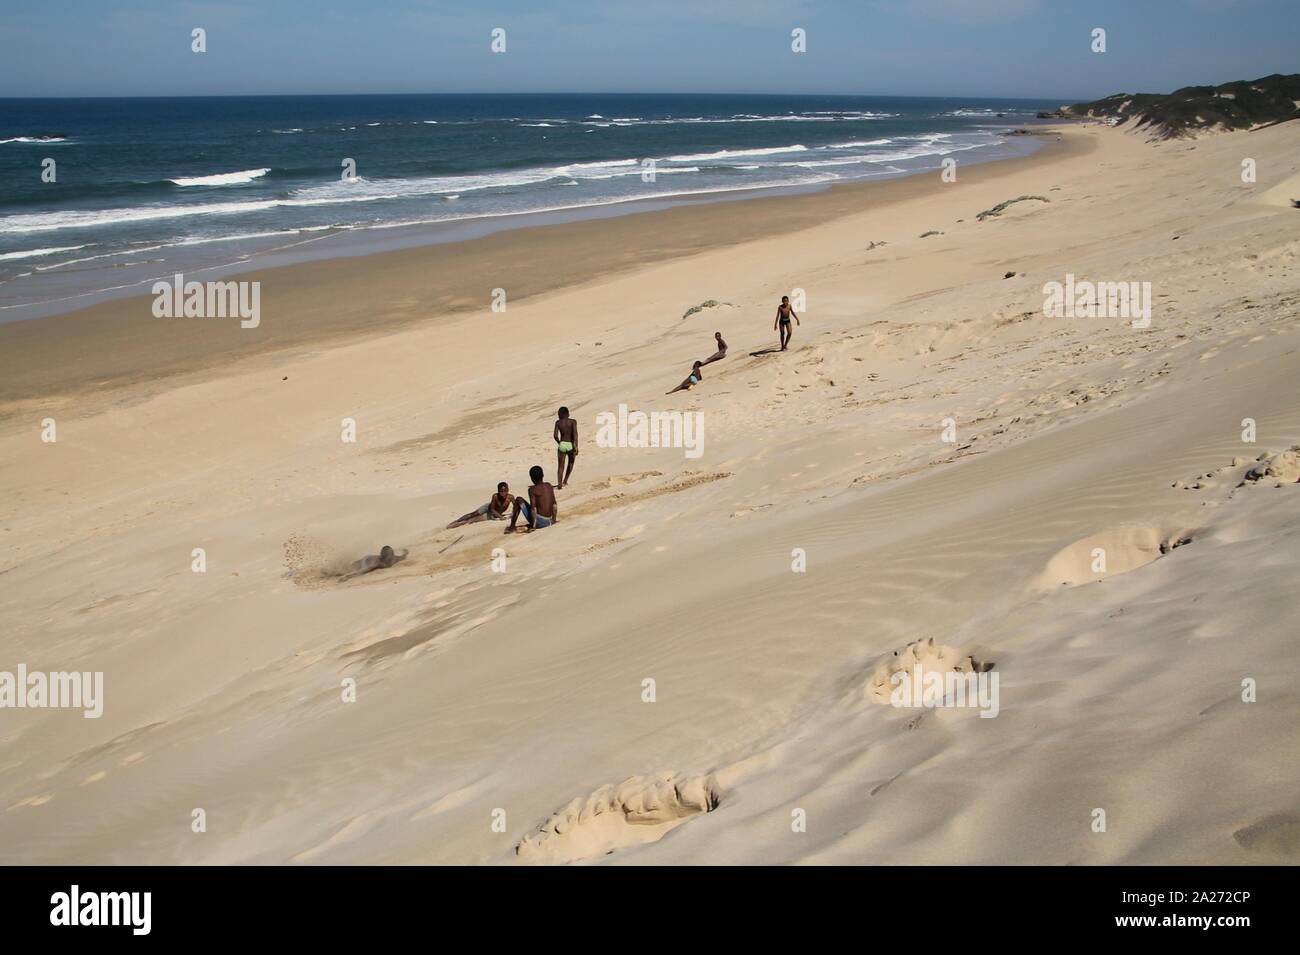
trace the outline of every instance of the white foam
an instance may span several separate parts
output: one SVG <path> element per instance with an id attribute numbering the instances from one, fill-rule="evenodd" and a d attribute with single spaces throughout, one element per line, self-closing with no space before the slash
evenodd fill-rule
<path id="1" fill-rule="evenodd" d="M 69 142 L 66 137 L 56 136 L 19 136 L 4 139 L 0 139 L 0 144 L 16 143 L 31 144 L 61 144 Z"/>
<path id="2" fill-rule="evenodd" d="M 280 203 L 275 200 L 144 207 L 13 215 L 0 218 L 0 234 L 15 234 L 52 231 L 69 228 L 88 228 L 117 225 L 124 223 L 199 216 L 238 214 L 274 208 Z"/>
<path id="3" fill-rule="evenodd" d="M 680 155 L 665 157 L 666 161 L 681 162 L 691 162 L 706 161 L 739 157 L 748 157 L 778 154 L 782 153 L 806 151 L 809 147 L 799 144 L 789 146 L 735 150 L 722 150 L 710 153 Z"/>
<path id="4" fill-rule="evenodd" d="M 74 246 L 64 247 L 54 247 L 7 253 L 0 254 L 0 261 L 21 259 L 39 257 L 54 254 L 61 252 L 73 251 L 89 247 L 83 244 Z"/>
<path id="5" fill-rule="evenodd" d="M 164 245 L 151 246 L 123 249 L 112 252 L 68 260 L 51 265 L 35 267 L 37 272 L 44 272 L 57 270 L 70 266 L 103 259 L 164 249 Z"/>
<path id="6" fill-rule="evenodd" d="M 197 177 L 186 177 L 167 180 L 178 186 L 186 187 L 193 186 L 216 186 L 240 184 L 250 182 L 265 175 L 271 171 L 270 167 Z"/>
<path id="7" fill-rule="evenodd" d="M 850 141 L 842 143 L 822 145 L 816 148 L 823 149 L 840 149 L 855 148 L 879 145 L 885 145 L 891 143 L 893 140 L 889 138 L 878 139 L 865 141 Z"/>
<path id="8" fill-rule="evenodd" d="M 585 163 L 575 163 L 553 168 L 557 173 L 562 171 L 614 167 L 621 167 L 635 165 L 638 161 L 635 159 L 623 159 L 619 160 L 598 161 Z"/>

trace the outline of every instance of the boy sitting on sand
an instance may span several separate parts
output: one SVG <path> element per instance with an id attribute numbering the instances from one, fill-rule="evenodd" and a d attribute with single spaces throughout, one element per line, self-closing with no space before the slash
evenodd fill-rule
<path id="1" fill-rule="evenodd" d="M 528 492 L 528 499 L 526 503 L 522 496 L 514 498 L 514 509 L 510 525 L 505 529 L 505 533 L 514 533 L 517 529 L 517 523 L 521 510 L 525 515 L 528 531 L 545 528 L 558 521 L 558 509 L 553 486 L 543 480 L 544 472 L 540 466 L 533 466 L 530 470 L 529 475 L 533 483 Z"/>
<path id="2" fill-rule="evenodd" d="M 722 359 L 726 357 L 728 347 L 722 336 L 722 333 L 719 331 L 715 333 L 715 338 L 717 345 L 717 349 L 713 355 L 703 361 L 701 364 L 708 364 Z"/>
<path id="3" fill-rule="evenodd" d="M 476 510 L 463 515 L 447 525 L 447 529 L 452 529 L 468 524 L 486 520 L 504 520 L 514 500 L 514 496 L 509 491 L 508 484 L 504 481 L 498 483 L 496 493 L 491 496 L 488 502 L 482 505 Z"/>

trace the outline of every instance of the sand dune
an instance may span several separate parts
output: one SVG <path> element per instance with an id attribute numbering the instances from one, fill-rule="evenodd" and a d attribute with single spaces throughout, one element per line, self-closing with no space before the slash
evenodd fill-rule
<path id="1" fill-rule="evenodd" d="M 0 427 L 0 494 L 6 502 L 0 607 L 12 665 L 105 672 L 104 717 L 54 710 L 9 710 L 0 733 L 0 860 L 48 863 L 1278 863 L 1299 859 L 1300 663 L 1292 651 L 1300 520 L 1300 279 L 1295 211 L 1269 198 L 1296 180 L 1300 127 L 1294 124 L 1157 146 L 1100 126 L 1065 131 L 1070 147 L 941 182 L 938 177 L 797 228 L 601 276 L 583 273 L 506 311 L 451 314 L 148 382 L 55 393 L 7 405 Z M 582 449 L 555 528 L 508 538 L 497 521 L 443 529 L 505 480 L 522 492 L 529 465 L 556 466 L 550 426 L 560 403 L 580 420 Z M 968 708 L 902 709 L 873 700 L 873 685 L 897 672 L 896 651 L 943 671 L 997 673 L 1001 705 L 995 719 Z M 680 448 L 598 447 L 594 419 L 619 407 L 705 414 L 704 455 L 689 460 Z M 1044 317 L 1044 283 L 1079 280 L 1151 282 L 1152 320 Z M 407 292 L 360 259 L 332 265 L 376 312 Z M 770 354 L 774 302 L 797 287 L 808 295 L 790 352 Z M 664 398 L 718 329 L 732 347 L 699 387 Z M 411 551 L 396 567 L 343 582 L 331 574 L 384 543 Z M 1047 197 L 980 221 L 977 214 L 1023 194 Z M 1259 183 L 1240 182 L 1241 156 L 1257 159 Z M 58 420 L 58 442 L 38 440 L 43 417 Z M 356 420 L 358 442 L 340 442 L 341 419 Z M 736 306 L 682 315 L 709 298 Z M 192 572 L 193 549 L 205 549 L 207 572 Z M 743 218 L 745 202 L 709 214 Z"/>

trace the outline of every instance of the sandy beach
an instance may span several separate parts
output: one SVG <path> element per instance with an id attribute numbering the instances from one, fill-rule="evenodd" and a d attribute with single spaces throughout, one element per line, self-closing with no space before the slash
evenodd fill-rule
<path id="1" fill-rule="evenodd" d="M 0 736 L 0 859 L 7 863 L 1252 864 L 1300 862 L 1300 663 L 1293 650 L 1300 554 L 1300 270 L 1300 123 L 1159 143 L 1096 124 L 1054 126 L 1033 156 L 897 180 L 506 232 L 478 240 L 238 275 L 262 283 L 261 322 L 153 317 L 149 295 L 0 328 L 0 624 L 11 637 L 4 669 L 103 672 L 102 716 L 66 709 L 8 710 Z M 580 452 L 554 528 L 507 537 L 498 521 L 444 529 L 506 481 L 520 494 L 535 463 L 553 480 L 555 409 L 564 404 L 580 423 Z M 997 673 L 998 709 L 891 707 L 879 692 L 896 670 Z M 1045 316 L 1047 282 L 1150 282 L 1151 319 Z M 620 411 L 700 413 L 698 449 L 600 446 L 597 421 Z M 342 582 L 335 573 L 386 543 L 411 553 L 394 567 Z M 789 352 L 773 352 L 775 303 L 794 292 L 803 306 Z M 664 396 L 710 352 L 718 330 L 731 347 L 692 390 Z M 1258 182 L 1241 181 L 1245 157 L 1256 161 Z"/>

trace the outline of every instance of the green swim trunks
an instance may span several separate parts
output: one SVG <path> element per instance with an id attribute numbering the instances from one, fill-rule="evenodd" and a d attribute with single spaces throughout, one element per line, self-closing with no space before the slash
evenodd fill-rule
<path id="1" fill-rule="evenodd" d="M 559 452 L 565 454 L 573 452 L 574 448 L 573 443 L 566 441 L 561 441 L 558 446 Z"/>

